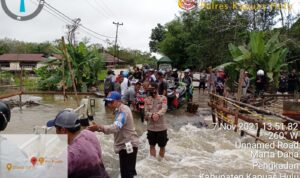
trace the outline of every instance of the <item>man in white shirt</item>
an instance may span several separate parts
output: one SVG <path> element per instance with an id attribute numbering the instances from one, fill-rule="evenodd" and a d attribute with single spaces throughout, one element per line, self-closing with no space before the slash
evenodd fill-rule
<path id="1" fill-rule="evenodd" d="M 125 92 L 129 87 L 129 80 L 125 77 L 122 75 L 120 75 L 121 78 L 119 79 L 123 82 L 121 82 L 121 87 L 120 85 L 121 89 L 121 94 L 122 96 L 126 93 Z"/>

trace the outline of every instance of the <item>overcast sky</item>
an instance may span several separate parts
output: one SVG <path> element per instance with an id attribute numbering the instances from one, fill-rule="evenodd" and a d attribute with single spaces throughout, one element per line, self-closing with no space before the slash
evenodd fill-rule
<path id="1" fill-rule="evenodd" d="M 85 26 L 103 35 L 115 37 L 116 27 L 113 23 L 113 21 L 125 24 L 119 28 L 119 43 L 122 47 L 134 49 L 138 49 L 144 51 L 149 51 L 148 43 L 151 31 L 156 25 L 158 23 L 164 24 L 172 20 L 181 11 L 176 0 L 47 0 L 45 1 L 71 18 L 81 18 L 81 23 Z M 0 11 L 0 38 L 6 37 L 24 41 L 35 42 L 52 41 L 59 38 L 66 33 L 66 22 L 53 15 L 46 11 L 46 7 L 40 15 L 30 21 L 22 22 L 16 21 L 7 16 L 1 8 Z M 97 43 L 101 43 L 106 47 L 105 37 L 98 36 L 100 39 L 95 38 L 83 30 L 79 30 L 78 38 L 81 38 L 85 36 L 90 37 L 91 41 Z M 16 14 L 20 14 L 18 10 L 20 5 L 20 0 L 6 0 L 9 8 Z M 26 13 L 30 14 L 36 7 L 35 2 L 38 0 L 25 0 L 26 8 Z M 293 12 L 295 13 L 299 12 L 300 0 L 291 0 L 293 4 Z M 114 37 L 109 39 L 113 41 Z"/>

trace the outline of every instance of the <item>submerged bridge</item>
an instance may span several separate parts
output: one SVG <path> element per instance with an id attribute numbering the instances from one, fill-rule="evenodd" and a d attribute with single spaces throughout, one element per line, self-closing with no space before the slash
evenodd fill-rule
<path id="1" fill-rule="evenodd" d="M 210 100 L 208 103 L 212 110 L 212 122 L 217 126 L 221 127 L 226 130 L 231 130 L 235 132 L 240 131 L 241 136 L 248 135 L 254 138 L 258 141 L 265 143 L 270 143 L 275 145 L 273 148 L 281 151 L 285 153 L 289 153 L 289 149 L 283 149 L 282 145 L 287 145 L 293 143 L 300 143 L 300 121 L 283 115 L 280 113 L 276 113 L 263 108 L 256 107 L 252 105 L 244 103 L 228 98 L 211 93 L 210 94 Z M 296 157 L 293 155 L 290 156 L 300 161 L 300 157 Z M 297 108 L 300 104 L 296 104 Z M 298 103 L 298 101 L 292 101 L 294 102 Z M 274 144 L 276 140 L 277 144 Z"/>

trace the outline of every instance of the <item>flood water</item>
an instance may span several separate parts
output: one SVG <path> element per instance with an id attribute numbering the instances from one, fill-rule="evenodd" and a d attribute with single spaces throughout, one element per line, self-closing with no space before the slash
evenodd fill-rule
<path id="1" fill-rule="evenodd" d="M 165 114 L 170 128 L 168 131 L 169 139 L 166 149 L 166 156 L 164 160 L 160 161 L 149 156 L 149 148 L 148 141 L 146 137 L 146 127 L 140 121 L 137 115 L 135 115 L 135 123 L 138 134 L 140 137 L 140 145 L 138 154 L 137 167 L 138 177 L 146 178 L 183 177 L 191 177 L 220 176 L 218 177 L 237 175 L 243 176 L 253 175 L 278 175 L 297 176 L 291 178 L 296 178 L 300 177 L 300 161 L 290 158 L 273 158 L 267 157 L 259 158 L 253 157 L 252 153 L 256 151 L 263 151 L 262 149 L 244 148 L 237 148 L 235 143 L 255 143 L 254 139 L 249 137 L 240 137 L 239 133 L 218 128 L 214 128 L 211 123 L 210 108 L 200 108 L 198 114 L 188 114 L 183 109 Z M 66 108 L 76 108 L 76 102 L 71 98 L 64 102 L 62 96 L 52 95 L 42 95 L 38 96 L 24 96 L 24 99 L 31 99 L 41 104 L 38 106 L 24 108 L 21 112 L 18 107 L 13 109 L 11 121 L 3 134 L 32 134 L 35 126 L 42 126 L 50 119 L 54 118 L 58 112 Z M 111 177 L 116 178 L 119 174 L 119 166 L 118 157 L 113 150 L 113 135 L 105 135 L 101 133 L 96 133 L 101 143 L 105 166 Z M 96 99 L 96 115 L 95 119 L 96 123 L 109 124 L 113 123 L 113 116 L 112 112 L 105 109 L 103 104 L 102 99 Z M 299 167 L 291 169 L 259 169 L 253 166 L 255 162 L 262 164 L 281 164 L 286 163 L 296 165 L 299 163 Z M 203 127 L 203 120 L 209 127 Z M 276 150 L 264 150 L 272 153 Z M 295 152 L 300 153 L 298 147 Z"/>

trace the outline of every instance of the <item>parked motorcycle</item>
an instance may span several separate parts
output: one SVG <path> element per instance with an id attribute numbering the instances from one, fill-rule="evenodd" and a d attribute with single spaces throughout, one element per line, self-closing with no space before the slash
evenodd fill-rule
<path id="1" fill-rule="evenodd" d="M 168 110 L 172 110 L 177 109 L 182 106 L 184 105 L 185 101 L 186 92 L 187 92 L 186 84 L 182 82 L 179 82 L 177 85 L 173 82 L 175 81 L 169 81 L 168 84 L 167 96 L 168 102 Z"/>
<path id="2" fill-rule="evenodd" d="M 141 89 L 138 93 L 136 93 L 135 101 L 132 103 L 131 108 L 133 111 L 139 113 L 140 117 L 142 122 L 144 122 L 145 112 L 145 100 L 146 96 L 145 92 Z"/>

